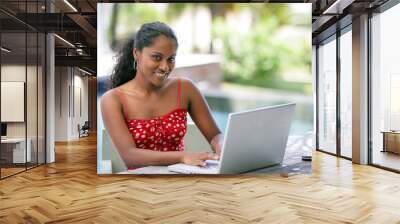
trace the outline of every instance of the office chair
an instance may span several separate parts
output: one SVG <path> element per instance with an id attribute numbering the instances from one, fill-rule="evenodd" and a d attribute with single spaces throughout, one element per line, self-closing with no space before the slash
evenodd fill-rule
<path id="1" fill-rule="evenodd" d="M 82 137 L 87 137 L 89 134 L 90 124 L 89 126 L 89 121 L 85 121 L 85 123 L 80 127 L 79 123 L 78 126 L 79 134 L 79 138 Z"/>

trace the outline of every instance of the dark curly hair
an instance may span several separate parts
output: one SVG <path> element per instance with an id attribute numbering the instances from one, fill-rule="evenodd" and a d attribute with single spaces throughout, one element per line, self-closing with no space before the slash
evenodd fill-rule
<path id="1" fill-rule="evenodd" d="M 122 48 L 117 56 L 117 63 L 114 68 L 110 79 L 112 88 L 117 87 L 127 82 L 132 79 L 136 76 L 136 70 L 134 67 L 135 60 L 133 56 L 133 48 L 136 48 L 140 51 L 142 51 L 144 47 L 148 47 L 152 45 L 154 39 L 161 35 L 163 35 L 169 38 L 174 41 L 177 48 L 178 46 L 177 39 L 173 30 L 167 25 L 163 23 L 159 22 L 154 22 L 150 23 L 143 24 L 139 30 L 134 37 L 130 38 Z"/>

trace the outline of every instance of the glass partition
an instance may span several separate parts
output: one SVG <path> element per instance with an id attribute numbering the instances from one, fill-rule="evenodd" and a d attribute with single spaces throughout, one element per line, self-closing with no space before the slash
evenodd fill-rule
<path id="1" fill-rule="evenodd" d="M 5 14 L 0 11 L 0 36 L 1 54 L 0 61 L 1 71 L 0 75 L 1 105 L 0 104 L 1 117 L 2 137 L 0 147 L 0 178 L 4 178 L 11 175 L 21 172 L 45 162 L 45 68 L 44 70 L 46 56 L 45 47 L 45 35 L 38 30 L 13 17 L 12 14 Z M 25 17 L 25 12 L 32 13 L 40 13 L 44 11 L 44 5 L 45 1 L 7 1 L 1 1 L 0 6 L 10 7 L 15 9 L 15 17 Z M 4 23 L 5 19 L 9 22 Z"/>
<path id="2" fill-rule="evenodd" d="M 336 84 L 336 36 L 329 38 L 326 43 L 321 44 L 318 48 L 318 100 L 319 104 L 318 117 L 319 120 L 318 125 L 318 149 L 327 152 L 336 154 Z"/>
<path id="3" fill-rule="evenodd" d="M 372 164 L 400 171 L 400 105 L 399 101 L 400 89 L 400 64 L 397 56 L 400 49 L 399 41 L 400 39 L 400 33 L 394 29 L 400 19 L 400 6 L 399 4 L 379 14 L 375 14 L 371 19 L 372 39 L 372 53 L 371 58 L 372 62 L 371 85 L 371 118 L 372 152 L 371 159 Z"/>
<path id="4" fill-rule="evenodd" d="M 349 158 L 353 157 L 352 156 L 352 37 L 351 26 L 349 26 L 340 37 L 340 120 L 341 124 L 340 139 L 341 146 L 340 147 L 341 156 Z"/>
<path id="5" fill-rule="evenodd" d="M 26 170 L 26 161 L 30 162 L 31 151 L 27 151 L 26 130 L 26 119 L 25 102 L 26 80 L 27 69 L 26 62 L 27 55 L 26 48 L 26 32 L 14 32 L 4 33 L 1 34 L 1 45 L 3 50 L 1 50 L 1 104 L 0 108 L 1 112 L 1 122 L 6 125 L 6 133 L 2 136 L 1 145 L 1 156 L 2 166 L 1 175 L 4 177 Z"/>
<path id="6" fill-rule="evenodd" d="M 46 90 L 45 92 L 46 87 L 45 82 L 45 64 L 46 57 L 45 46 L 46 42 L 44 33 L 38 33 L 38 63 L 37 68 L 38 72 L 37 77 L 37 132 L 37 161 L 39 165 L 45 163 L 45 157 L 46 159 L 45 150 L 45 96 Z"/>
<path id="7" fill-rule="evenodd" d="M 27 91 L 26 98 L 27 108 L 26 106 L 27 114 L 27 150 L 31 150 L 29 155 L 30 157 L 27 164 L 28 168 L 32 167 L 37 165 L 37 151 L 38 147 L 37 140 L 37 126 L 38 118 L 37 120 L 38 113 L 37 109 L 38 104 L 37 100 L 38 96 L 37 94 L 38 88 L 37 89 L 38 79 L 38 65 L 37 67 L 38 59 L 38 51 L 37 47 L 38 43 L 38 36 L 36 32 L 28 32 L 27 35 L 27 50 L 28 54 L 27 69 Z"/>

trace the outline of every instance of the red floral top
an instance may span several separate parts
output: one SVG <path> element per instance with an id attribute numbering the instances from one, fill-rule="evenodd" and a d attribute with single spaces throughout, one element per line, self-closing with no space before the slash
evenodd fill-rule
<path id="1" fill-rule="evenodd" d="M 187 124 L 187 110 L 182 108 L 180 104 L 181 92 L 181 80 L 178 80 L 178 86 L 177 109 L 173 110 L 165 115 L 151 119 L 126 119 L 126 123 L 135 143 L 138 148 L 157 151 L 183 151 L 184 149 L 183 138 L 186 132 Z M 123 108 L 125 119 L 127 116 L 128 108 L 123 104 L 125 103 L 123 92 L 118 89 L 117 93 L 118 93 Z"/>

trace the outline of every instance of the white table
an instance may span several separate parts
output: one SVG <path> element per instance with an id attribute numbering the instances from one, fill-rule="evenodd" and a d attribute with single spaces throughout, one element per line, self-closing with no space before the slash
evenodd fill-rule
<path id="1" fill-rule="evenodd" d="M 277 165 L 250 171 L 245 173 L 246 174 L 261 174 L 284 173 L 311 173 L 311 162 L 299 162 L 294 164 L 288 165 Z M 167 166 L 146 166 L 148 167 L 144 167 L 132 170 L 122 171 L 124 172 L 120 172 L 117 174 L 163 174 L 161 175 L 167 174 L 171 175 L 178 174 L 183 174 L 168 171 Z"/>
<path id="2" fill-rule="evenodd" d="M 137 169 L 124 171 L 117 174 L 179 174 L 177 173 L 176 173 L 168 171 L 167 166 L 148 166 L 146 167 L 139 168 Z"/>
<path id="3" fill-rule="evenodd" d="M 259 174 L 282 173 L 294 173 L 311 174 L 311 162 L 302 161 L 301 157 L 305 154 L 311 154 L 312 148 L 312 134 L 304 136 L 290 136 L 288 142 L 285 157 L 282 164 L 274 166 L 251 171 L 247 174 Z M 144 167 L 133 170 L 129 170 L 120 172 L 117 174 L 177 174 L 179 173 L 169 172 L 166 166 L 147 166 L 149 167 Z"/>
<path id="4" fill-rule="evenodd" d="M 5 146 L 13 145 L 12 152 L 13 159 L 12 162 L 15 163 L 20 163 L 31 162 L 31 143 L 32 143 L 30 138 L 27 138 L 25 142 L 25 138 L 7 138 L 5 139 L 1 139 L 1 144 Z M 25 150 L 25 144 L 27 142 L 26 152 Z M 27 159 L 26 161 L 24 160 Z"/>

